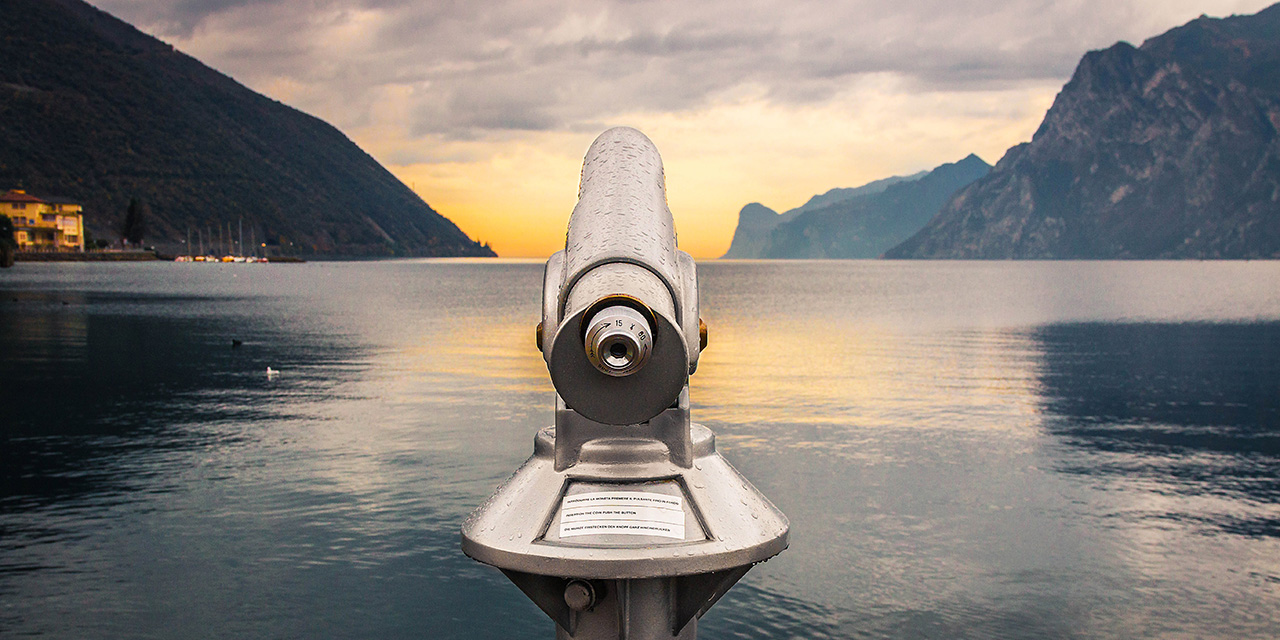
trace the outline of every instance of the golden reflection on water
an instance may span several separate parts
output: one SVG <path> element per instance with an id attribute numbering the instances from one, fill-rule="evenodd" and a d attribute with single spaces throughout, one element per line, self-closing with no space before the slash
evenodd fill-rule
<path id="1" fill-rule="evenodd" d="M 1032 437 L 1038 407 L 1037 348 L 1024 331 L 954 330 L 908 334 L 877 325 L 794 314 L 780 325 L 763 326 L 729 315 L 712 324 L 710 345 L 690 383 L 695 420 L 727 424 L 721 439 L 743 447 L 762 445 L 821 449 L 831 455 L 864 455 L 877 430 L 920 430 L 1003 431 L 1002 438 Z"/>

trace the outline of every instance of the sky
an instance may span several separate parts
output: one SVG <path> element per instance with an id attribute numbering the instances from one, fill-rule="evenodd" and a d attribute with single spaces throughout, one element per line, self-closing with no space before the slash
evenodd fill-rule
<path id="1" fill-rule="evenodd" d="M 780 211 L 799 206 L 815 193 L 923 170 L 976 153 L 992 165 L 1013 145 L 1029 140 L 1083 53 L 1123 40 L 1135 44 L 1197 17 L 1255 13 L 1273 0 L 897 0 L 891 1 L 707 0 L 89 0 L 92 4 L 177 47 L 250 88 L 333 124 L 474 239 L 488 242 L 500 256 L 543 258 L 564 246 L 567 220 L 575 204 L 582 157 L 597 134 L 612 126 L 635 126 L 651 138 L 662 155 L 680 248 L 699 258 L 716 258 L 728 248 L 741 206 L 755 201 Z"/>

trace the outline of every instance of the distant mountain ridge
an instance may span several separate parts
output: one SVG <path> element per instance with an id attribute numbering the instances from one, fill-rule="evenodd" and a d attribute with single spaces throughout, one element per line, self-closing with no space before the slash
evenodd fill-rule
<path id="1" fill-rule="evenodd" d="M 977 156 L 971 154 L 958 162 L 941 165 L 918 179 L 903 181 L 890 185 L 881 192 L 844 200 L 803 212 L 773 230 L 761 257 L 779 259 L 875 259 L 913 234 L 929 221 L 956 191 L 987 174 L 991 167 Z"/>
<path id="2" fill-rule="evenodd" d="M 841 201 L 860 196 L 871 195 L 882 192 L 890 186 L 902 182 L 917 180 L 927 175 L 929 171 L 921 171 L 915 174 L 904 176 L 892 176 L 867 183 L 859 187 L 849 188 L 833 188 L 822 194 L 813 196 L 801 206 L 783 213 L 784 216 L 791 215 L 831 205 Z"/>
<path id="3" fill-rule="evenodd" d="M 909 176 L 897 176 L 876 181 L 854 189 L 835 189 L 810 199 L 804 206 L 779 214 L 756 202 L 743 208 L 730 250 L 723 258 L 772 259 L 857 259 L 876 258 L 920 229 L 957 190 L 986 174 L 991 166 L 972 154 L 962 160 Z"/>
<path id="4" fill-rule="evenodd" d="M 929 172 L 923 171 L 909 176 L 894 176 L 873 181 L 856 188 L 833 188 L 822 194 L 814 195 L 804 204 L 781 214 L 759 203 L 750 203 L 740 211 L 738 224 L 729 249 L 721 258 L 725 259 L 754 259 L 762 257 L 770 232 L 781 224 L 791 221 L 803 212 L 828 206 L 839 202 L 882 192 L 891 185 L 901 182 L 919 179 Z"/>
<path id="5" fill-rule="evenodd" d="M 1124 42 L 1085 55 L 1030 142 L 1012 147 L 989 174 L 956 194 L 921 231 L 885 255 L 892 258 L 1280 258 L 1280 4 L 1254 15 L 1218 19 L 1203 17 L 1149 40 L 1138 49 Z"/>
<path id="6" fill-rule="evenodd" d="M 190 57 L 79 0 L 5 0 L 0 3 L 0 23 L 7 25 L 0 39 L 0 190 L 15 187 L 70 197 L 84 204 L 86 225 L 95 236 L 115 239 L 131 196 L 144 199 L 151 208 L 146 243 L 177 247 L 188 233 L 244 223 L 245 234 L 304 253 L 373 255 L 492 256 L 492 250 L 470 239 L 330 124 L 253 92 Z"/>

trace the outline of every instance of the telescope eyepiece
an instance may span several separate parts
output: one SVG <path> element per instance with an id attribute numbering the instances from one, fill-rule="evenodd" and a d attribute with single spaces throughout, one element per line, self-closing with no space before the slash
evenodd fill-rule
<path id="1" fill-rule="evenodd" d="M 618 377 L 628 376 L 641 369 L 648 361 L 653 349 L 653 331 L 647 318 L 637 310 L 625 305 L 613 305 L 603 309 L 593 315 L 588 326 L 584 343 L 587 358 L 596 369 L 607 375 Z"/>

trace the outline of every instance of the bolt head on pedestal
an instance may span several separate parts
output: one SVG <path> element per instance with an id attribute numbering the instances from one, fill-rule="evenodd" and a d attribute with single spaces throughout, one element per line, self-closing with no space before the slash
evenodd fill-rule
<path id="1" fill-rule="evenodd" d="M 574 611 L 581 612 L 591 609 L 595 605 L 597 597 L 594 588 L 590 582 L 582 580 L 572 580 L 565 587 L 564 599 L 569 608 Z"/>

